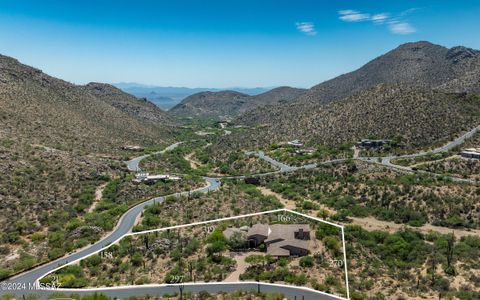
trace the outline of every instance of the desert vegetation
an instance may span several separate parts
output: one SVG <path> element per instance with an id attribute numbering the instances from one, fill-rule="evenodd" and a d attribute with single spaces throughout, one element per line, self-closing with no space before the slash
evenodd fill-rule
<path id="1" fill-rule="evenodd" d="M 394 233 L 375 231 L 369 232 L 359 226 L 346 226 L 346 234 L 350 287 L 353 292 L 352 299 L 396 299 L 420 297 L 439 298 L 475 299 L 480 296 L 480 290 L 479 273 L 480 269 L 479 250 L 480 237 L 472 236 L 457 239 L 451 234 L 444 235 L 433 233 L 425 235 L 411 230 L 405 230 Z"/>
<path id="2" fill-rule="evenodd" d="M 238 181 L 224 181 L 219 190 L 211 193 L 205 194 L 194 193 L 189 196 L 178 198 L 171 197 L 167 198 L 165 202 L 152 205 L 147 207 L 143 213 L 140 224 L 134 228 L 134 231 L 138 231 L 169 226 L 216 219 L 226 217 L 271 210 L 281 208 L 282 205 L 275 197 L 262 195 L 255 186 Z"/>
<path id="3" fill-rule="evenodd" d="M 56 275 L 64 287 L 107 286 L 127 284 L 206 282 L 227 280 L 238 269 L 238 280 L 257 280 L 265 282 L 283 282 L 294 285 L 307 286 L 318 289 L 326 289 L 335 294 L 345 295 L 344 270 L 340 231 L 336 227 L 293 215 L 280 214 L 270 214 L 202 225 L 196 225 L 128 236 L 98 254 L 89 257 L 76 264 L 67 266 L 41 280 L 48 283 Z M 264 243 L 252 246 L 247 239 L 234 235 L 228 238 L 222 232 L 228 228 L 247 226 L 258 223 L 267 224 L 291 224 L 295 222 L 308 223 L 314 234 L 309 241 L 314 250 L 308 255 L 299 257 L 294 255 L 281 258 L 267 254 L 267 248 Z"/>
<path id="4" fill-rule="evenodd" d="M 334 220 L 347 221 L 349 216 L 364 217 L 373 216 L 377 219 L 419 226 L 426 223 L 453 228 L 478 228 L 480 223 L 478 218 L 479 204 L 477 200 L 480 194 L 479 186 L 454 183 L 446 179 L 414 174 L 400 174 L 389 170 L 381 166 L 371 165 L 352 161 L 344 164 L 322 167 L 317 170 L 298 172 L 294 174 L 271 176 L 264 179 L 264 184 L 275 192 L 282 194 L 286 198 L 298 201 L 311 200 L 318 204 L 335 209 L 336 213 L 333 217 Z"/>

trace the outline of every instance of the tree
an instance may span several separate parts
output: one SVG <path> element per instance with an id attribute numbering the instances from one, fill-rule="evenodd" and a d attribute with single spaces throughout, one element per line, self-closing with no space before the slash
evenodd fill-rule
<path id="1" fill-rule="evenodd" d="M 139 253 L 135 253 L 131 258 L 131 262 L 133 266 L 138 266 L 142 265 L 143 261 L 143 258 L 141 254 Z"/>
<path id="2" fill-rule="evenodd" d="M 234 250 L 238 249 L 242 249 L 246 247 L 247 241 L 244 235 L 239 232 L 235 232 L 229 239 L 228 244 L 230 248 L 230 249 Z"/>
<path id="3" fill-rule="evenodd" d="M 455 275 L 455 269 L 453 265 L 452 264 L 453 260 L 454 248 L 455 240 L 455 236 L 452 234 L 454 233 L 451 233 L 447 235 L 447 246 L 446 251 L 447 267 L 445 271 L 446 273 L 451 275 Z"/>

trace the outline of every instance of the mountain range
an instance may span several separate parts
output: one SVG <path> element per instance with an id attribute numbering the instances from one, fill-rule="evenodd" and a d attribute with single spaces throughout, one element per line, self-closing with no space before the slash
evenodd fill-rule
<path id="1" fill-rule="evenodd" d="M 278 88 L 253 96 L 231 91 L 209 92 L 202 92 L 191 95 L 172 108 L 169 113 L 175 116 L 190 116 L 214 118 L 232 118 L 239 117 L 238 121 L 249 125 L 262 123 L 283 124 L 289 120 L 284 118 L 280 119 L 281 111 L 303 110 L 307 113 L 315 113 L 314 107 L 302 108 L 297 104 L 310 103 L 319 105 L 341 100 L 366 89 L 382 84 L 410 86 L 425 89 L 433 89 L 437 91 L 449 93 L 480 93 L 480 52 L 463 46 L 448 48 L 425 41 L 412 43 L 406 43 L 381 56 L 374 59 L 357 70 L 318 84 L 307 90 L 284 87 Z M 254 109 L 273 105 L 274 108 Z"/>
<path id="2" fill-rule="evenodd" d="M 480 91 L 480 51 L 460 46 L 449 48 L 422 41 L 400 45 L 395 49 L 369 62 L 359 69 L 319 84 L 304 92 L 290 101 L 273 105 L 257 105 L 256 109 L 250 109 L 243 112 L 239 110 L 230 113 L 236 117 L 234 123 L 252 126 L 257 125 L 257 129 L 249 132 L 247 136 L 239 137 L 234 135 L 224 138 L 221 143 L 242 147 L 253 144 L 259 145 L 299 138 L 317 143 L 336 144 L 354 141 L 371 136 L 382 138 L 399 137 L 410 147 L 420 147 L 443 141 L 480 122 L 480 104 L 477 96 Z M 202 102 L 195 103 L 189 102 L 191 109 L 203 106 Z M 217 108 L 225 100 L 216 102 Z"/>
<path id="3" fill-rule="evenodd" d="M 139 98 L 145 98 L 154 103 L 159 107 L 166 110 L 171 108 L 187 97 L 196 93 L 205 92 L 209 91 L 214 92 L 222 91 L 222 89 L 216 88 L 198 88 L 176 87 L 166 87 L 147 85 L 136 83 L 114 83 L 113 85 L 118 88 Z M 250 95 L 256 95 L 267 91 L 271 88 L 261 87 L 253 88 L 233 87 L 227 89 Z"/>

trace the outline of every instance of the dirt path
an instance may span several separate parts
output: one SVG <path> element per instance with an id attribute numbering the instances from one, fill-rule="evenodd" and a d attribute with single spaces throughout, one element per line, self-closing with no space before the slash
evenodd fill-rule
<path id="1" fill-rule="evenodd" d="M 420 162 L 407 166 L 411 168 L 432 163 L 440 162 L 457 158 L 461 158 L 461 156 L 459 155 L 451 155 L 453 156 L 446 157 L 441 159 L 428 161 L 427 161 Z"/>
<path id="2" fill-rule="evenodd" d="M 264 195 L 267 196 L 273 196 L 275 197 L 283 204 L 286 209 L 288 209 L 292 210 L 296 208 L 296 203 L 295 201 L 284 198 L 281 194 L 275 192 L 265 187 L 260 187 L 262 186 L 256 188 Z"/>
<path id="3" fill-rule="evenodd" d="M 93 212 L 99 202 L 102 198 L 103 191 L 105 188 L 107 184 L 108 183 L 104 183 L 97 187 L 95 191 L 95 197 L 94 201 L 88 210 L 88 214 L 89 213 Z"/>
<path id="4" fill-rule="evenodd" d="M 190 163 L 190 167 L 193 169 L 199 169 L 197 168 L 201 165 L 200 162 L 197 161 L 192 158 L 194 154 L 194 152 L 192 152 L 183 157 Z"/>
<path id="5" fill-rule="evenodd" d="M 353 158 L 355 159 L 359 157 L 360 155 L 360 149 L 354 146 L 352 147 L 354 152 L 353 154 Z"/>
<path id="6" fill-rule="evenodd" d="M 427 224 L 419 227 L 415 227 L 404 224 L 399 224 L 392 222 L 379 220 L 373 217 L 366 217 L 362 218 L 354 217 L 348 217 L 353 222 L 349 223 L 341 223 L 344 225 L 352 224 L 359 225 L 366 230 L 371 231 L 379 230 L 380 231 L 385 231 L 393 233 L 402 229 L 407 228 L 419 231 L 422 233 L 426 234 L 432 231 L 444 234 L 453 233 L 458 240 L 462 237 L 474 235 L 476 236 L 480 236 L 480 230 L 475 230 L 455 229 Z M 288 209 L 292 210 L 296 208 L 295 201 L 284 198 L 281 194 L 275 192 L 265 187 L 256 187 L 261 191 L 263 195 L 270 196 L 274 196 Z M 317 218 L 318 211 L 314 210 L 305 213 Z M 336 214 L 335 210 L 321 206 L 326 210 L 331 214 Z"/>
<path id="7" fill-rule="evenodd" d="M 244 273 L 249 265 L 245 262 L 246 257 L 247 257 L 254 254 L 259 254 L 255 252 L 247 252 L 245 253 L 233 253 L 234 256 L 232 257 L 236 262 L 236 270 L 230 274 L 225 278 L 224 282 L 236 282 L 240 281 L 240 275 Z"/>
<path id="8" fill-rule="evenodd" d="M 458 238 L 467 236 L 472 235 L 480 236 L 480 230 L 473 230 L 455 229 L 427 224 L 419 227 L 415 227 L 404 224 L 399 224 L 392 222 L 378 220 L 372 217 L 359 218 L 355 217 L 348 217 L 352 220 L 352 224 L 360 225 L 365 229 L 370 231 L 377 230 L 387 231 L 392 233 L 393 232 L 406 228 L 417 230 L 423 233 L 428 233 L 432 231 L 441 233 L 442 234 L 447 234 L 452 233 Z"/>

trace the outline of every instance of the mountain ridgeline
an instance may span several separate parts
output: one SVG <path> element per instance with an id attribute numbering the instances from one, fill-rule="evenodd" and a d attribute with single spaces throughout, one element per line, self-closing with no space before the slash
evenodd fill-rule
<path id="1" fill-rule="evenodd" d="M 242 93 L 234 91 L 204 92 L 197 93 L 186 98 L 174 107 L 168 112 L 176 116 L 185 117 L 192 117 L 225 118 L 235 117 L 249 110 L 266 105 L 272 105 L 285 103 L 289 103 L 305 93 L 307 90 L 288 87 L 279 87 L 266 92 L 252 96 Z"/>
<path id="2" fill-rule="evenodd" d="M 404 84 L 418 87 L 436 89 L 448 92 L 480 92 L 480 51 L 458 46 L 450 49 L 424 41 L 404 44 L 393 50 L 369 62 L 358 70 L 342 75 L 314 86 L 297 101 L 326 103 L 344 98 L 354 93 L 379 84 Z"/>

